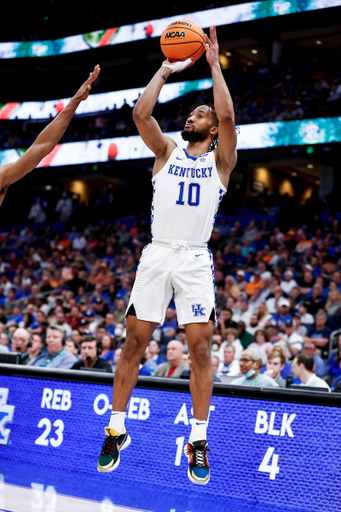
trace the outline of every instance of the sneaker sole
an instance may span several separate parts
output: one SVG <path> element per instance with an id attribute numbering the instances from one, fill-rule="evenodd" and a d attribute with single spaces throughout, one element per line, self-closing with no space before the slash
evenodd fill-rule
<path id="1" fill-rule="evenodd" d="M 203 480 L 204 479 L 194 479 L 194 478 L 191 473 L 189 466 L 188 468 L 188 472 L 187 472 L 189 480 L 194 484 L 199 485 L 207 485 L 210 479 L 210 474 L 209 474 L 207 479 Z M 184 453 L 186 457 L 188 460 L 189 462 L 189 458 L 186 453 L 186 448 L 184 448 Z"/>
<path id="2" fill-rule="evenodd" d="M 109 468 L 105 468 L 98 465 L 98 461 L 97 464 L 97 469 L 100 473 L 101 472 L 105 473 L 114 471 L 118 466 L 120 462 L 120 452 L 128 447 L 130 447 L 129 446 L 131 442 L 131 437 L 128 435 L 126 440 L 119 452 L 119 455 L 117 460 L 115 464 Z"/>

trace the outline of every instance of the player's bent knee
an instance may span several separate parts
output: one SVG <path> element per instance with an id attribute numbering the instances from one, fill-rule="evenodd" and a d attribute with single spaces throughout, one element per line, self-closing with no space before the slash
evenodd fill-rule
<path id="1" fill-rule="evenodd" d="M 211 359 L 210 350 L 206 342 L 204 343 L 199 343 L 192 347 L 191 352 L 190 350 L 190 355 L 192 362 L 192 363 L 201 365 L 205 366 L 209 364 L 210 364 Z"/>

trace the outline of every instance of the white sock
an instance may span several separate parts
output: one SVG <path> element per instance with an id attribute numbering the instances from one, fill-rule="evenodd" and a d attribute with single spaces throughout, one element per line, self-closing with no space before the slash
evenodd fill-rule
<path id="1" fill-rule="evenodd" d="M 116 430 L 121 434 L 125 433 L 126 432 L 125 423 L 126 412 L 118 411 L 112 411 L 110 420 L 109 425 L 110 428 L 114 428 Z"/>
<path id="2" fill-rule="evenodd" d="M 207 429 L 208 421 L 200 420 L 193 418 L 192 422 L 192 426 L 191 433 L 189 438 L 189 442 L 192 443 L 196 441 L 205 440 L 207 439 Z"/>

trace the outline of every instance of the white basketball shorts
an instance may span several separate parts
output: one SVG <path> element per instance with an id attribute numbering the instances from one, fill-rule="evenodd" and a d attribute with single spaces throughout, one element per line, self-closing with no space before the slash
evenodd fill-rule
<path id="1" fill-rule="evenodd" d="M 214 289 L 214 268 L 212 255 L 205 244 L 192 244 L 188 242 L 161 240 L 154 240 L 143 249 L 138 267 L 135 281 L 127 310 L 133 305 L 138 319 L 157 323 L 163 325 L 167 308 L 174 294 L 178 324 L 183 325 L 191 323 L 206 323 L 213 317 L 216 323 L 216 309 Z"/>

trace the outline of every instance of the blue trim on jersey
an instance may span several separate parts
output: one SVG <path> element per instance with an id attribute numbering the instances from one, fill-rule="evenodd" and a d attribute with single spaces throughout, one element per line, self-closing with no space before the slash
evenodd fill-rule
<path id="1" fill-rule="evenodd" d="M 202 156 L 206 156 L 209 154 L 207 153 L 203 154 L 198 157 L 197 158 L 190 155 L 189 156 L 185 149 L 183 149 L 184 152 L 187 158 L 192 160 L 195 161 L 199 158 L 204 157 Z"/>
<path id="2" fill-rule="evenodd" d="M 188 155 L 185 149 L 183 149 L 184 153 L 185 153 L 187 158 L 195 161 L 197 160 L 197 158 L 192 156 Z"/>

